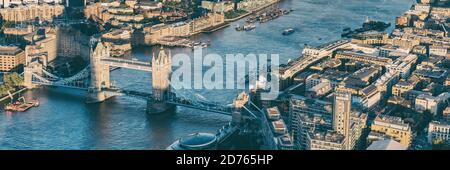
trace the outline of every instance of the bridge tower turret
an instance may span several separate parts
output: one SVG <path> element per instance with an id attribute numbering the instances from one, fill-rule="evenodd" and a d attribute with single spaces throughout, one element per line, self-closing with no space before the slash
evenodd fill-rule
<path id="1" fill-rule="evenodd" d="M 166 52 L 162 46 L 158 55 L 153 54 L 152 61 L 152 100 L 149 100 L 147 106 L 147 113 L 161 113 L 166 111 L 174 107 L 174 106 L 165 102 L 169 99 L 170 91 L 170 78 L 172 71 L 172 64 L 170 51 Z"/>
<path id="2" fill-rule="evenodd" d="M 90 62 L 91 76 L 90 85 L 88 90 L 87 103 L 94 103 L 101 102 L 113 96 L 108 95 L 108 93 L 105 93 L 102 89 L 111 87 L 110 80 L 110 70 L 109 65 L 102 64 L 101 59 L 110 56 L 110 47 L 102 42 L 91 41 Z"/>

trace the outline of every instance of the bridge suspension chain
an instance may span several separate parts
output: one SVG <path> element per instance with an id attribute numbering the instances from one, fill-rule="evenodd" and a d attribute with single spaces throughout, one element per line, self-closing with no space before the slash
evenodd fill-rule
<path id="1" fill-rule="evenodd" d="M 33 72 L 32 75 L 32 81 L 37 84 L 55 86 L 71 87 L 80 88 L 87 88 L 87 83 L 85 82 L 81 82 L 79 81 L 87 79 L 90 75 L 90 66 L 88 65 L 82 70 L 76 74 L 70 77 L 66 78 L 61 78 L 51 73 L 44 69 L 41 69 L 41 70 L 43 74 L 42 76 L 37 74 Z M 47 77 L 49 78 L 44 78 Z"/>

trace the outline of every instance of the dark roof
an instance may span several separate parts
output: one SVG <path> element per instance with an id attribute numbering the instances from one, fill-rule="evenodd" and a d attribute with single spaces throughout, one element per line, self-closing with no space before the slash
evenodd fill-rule
<path id="1" fill-rule="evenodd" d="M 180 145 L 184 147 L 192 149 L 208 147 L 215 143 L 216 141 L 216 136 L 212 134 L 206 133 L 197 133 L 184 137 L 180 139 Z"/>

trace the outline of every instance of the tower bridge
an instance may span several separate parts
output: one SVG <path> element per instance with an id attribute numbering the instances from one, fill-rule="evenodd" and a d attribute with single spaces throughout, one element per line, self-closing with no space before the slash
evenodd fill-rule
<path id="1" fill-rule="evenodd" d="M 151 63 L 140 61 L 114 58 L 110 57 L 110 47 L 104 43 L 95 41 L 91 42 L 90 61 L 89 65 L 73 76 L 63 78 L 46 71 L 41 64 L 35 63 L 28 64 L 24 69 L 24 83 L 27 88 L 34 88 L 38 86 L 48 86 L 81 89 L 87 91 L 87 103 L 94 103 L 102 102 L 111 97 L 125 95 L 142 99 L 147 100 L 147 113 L 160 113 L 168 111 L 178 106 L 196 109 L 216 113 L 230 115 L 237 110 L 235 106 L 222 104 L 204 100 L 195 95 L 184 95 L 171 88 L 170 83 L 170 77 L 172 72 L 172 68 L 170 52 L 168 54 L 162 47 L 158 55 L 153 55 Z M 118 88 L 112 85 L 110 81 L 110 75 L 111 67 L 117 67 L 138 70 L 152 73 L 152 92 L 142 92 L 123 89 Z M 247 103 L 248 101 L 239 101 L 239 103 Z"/>

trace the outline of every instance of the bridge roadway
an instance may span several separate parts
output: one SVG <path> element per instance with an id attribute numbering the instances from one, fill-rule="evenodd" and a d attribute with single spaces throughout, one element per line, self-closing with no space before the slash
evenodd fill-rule
<path id="1" fill-rule="evenodd" d="M 301 58 L 294 63 L 289 66 L 288 67 L 282 75 L 281 73 L 281 78 L 284 80 L 291 78 L 297 73 L 302 71 L 312 64 L 332 54 L 332 52 L 339 48 L 343 48 L 351 43 L 350 42 L 349 40 L 340 40 L 338 41 L 332 42 L 318 47 L 314 50 L 318 50 L 318 54 L 317 55 L 313 55 L 307 54 L 301 56 Z"/>
<path id="2" fill-rule="evenodd" d="M 200 110 L 217 113 L 226 115 L 230 115 L 235 111 L 234 107 L 230 106 L 223 106 L 219 104 L 221 103 L 216 103 L 201 101 L 194 101 L 190 99 L 186 99 L 181 97 L 177 97 L 175 92 L 174 94 L 172 91 L 169 95 L 169 99 L 166 101 L 168 104 L 172 104 L 178 106 L 190 108 Z M 142 99 L 147 100 L 152 100 L 153 98 L 151 93 L 148 93 L 130 90 L 126 90 L 115 88 L 104 88 L 103 91 L 110 93 L 114 95 L 124 95 Z"/>
<path id="3" fill-rule="evenodd" d="M 57 84 L 47 82 L 35 81 L 31 81 L 35 84 L 43 85 L 53 87 L 60 87 L 72 89 L 76 89 L 86 91 L 88 90 L 88 87 L 85 85 L 80 83 L 80 85 L 78 86 L 71 85 Z"/>

